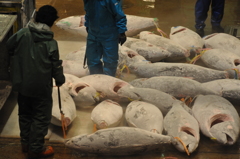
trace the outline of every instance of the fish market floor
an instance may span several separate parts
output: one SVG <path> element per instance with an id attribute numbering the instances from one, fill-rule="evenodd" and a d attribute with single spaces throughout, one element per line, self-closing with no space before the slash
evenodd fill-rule
<path id="1" fill-rule="evenodd" d="M 186 153 L 182 153 L 172 146 L 168 146 L 160 152 L 155 152 L 130 156 L 112 157 L 114 156 L 99 156 L 80 154 L 73 150 L 65 147 L 61 127 L 50 125 L 48 134 L 46 137 L 46 145 L 52 145 L 56 154 L 48 159 L 75 159 L 79 158 L 84 159 L 109 159 L 113 158 L 126 159 L 202 159 L 240 159 L 240 138 L 233 146 L 223 146 L 202 135 L 200 141 L 199 146 L 189 157 Z M 195 1 L 191 0 L 182 0 L 178 1 L 174 0 L 170 0 L 166 1 L 162 0 L 123 0 L 123 7 L 126 14 L 150 17 L 155 17 L 159 19 L 159 25 L 162 30 L 168 34 L 169 34 L 171 26 L 184 26 L 194 30 L 194 9 Z M 12 91 L 0 112 L 0 159 L 26 159 L 26 154 L 22 153 L 21 150 L 19 138 L 18 118 L 17 114 L 18 108 L 16 100 L 17 94 Z M 62 58 L 63 60 L 67 53 L 79 50 L 81 47 L 86 45 L 86 38 L 76 34 L 72 34 L 59 28 L 55 24 L 52 28 L 54 33 L 54 37 L 58 42 L 61 60 Z M 57 20 L 71 16 L 84 14 L 83 4 L 83 0 L 70 0 L 66 1 L 58 0 L 36 0 L 36 5 L 37 9 L 43 5 L 50 4 L 57 8 L 60 18 Z M 90 118 L 91 108 L 77 110 L 77 117 L 67 131 L 67 138 L 81 134 L 88 134 L 94 132 L 94 127 Z M 240 25 L 240 0 L 232 0 L 230 1 L 226 1 L 225 6 L 224 18 L 221 24 L 225 28 L 229 25 Z M 206 22 L 205 34 L 210 34 L 211 32 L 210 18 L 211 14 L 210 13 Z M 239 101 L 234 103 L 236 110 L 240 113 Z M 156 32 L 156 29 L 152 30 Z"/>

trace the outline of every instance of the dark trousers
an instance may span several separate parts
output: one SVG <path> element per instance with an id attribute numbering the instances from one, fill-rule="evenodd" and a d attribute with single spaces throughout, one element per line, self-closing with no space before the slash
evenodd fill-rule
<path id="1" fill-rule="evenodd" d="M 206 25 L 205 26 L 205 21 L 207 18 L 210 5 L 211 5 L 211 22 L 212 26 L 220 26 L 220 22 L 221 22 L 223 17 L 224 11 L 225 0 L 197 0 L 196 4 L 195 5 L 195 28 L 198 29 L 203 29 Z"/>
<path id="2" fill-rule="evenodd" d="M 31 97 L 25 96 L 19 93 L 18 95 L 18 99 L 19 111 L 18 110 L 19 119 L 20 135 L 22 144 L 29 145 L 29 150 L 36 153 L 42 152 L 44 148 L 44 138 L 47 134 L 48 130 L 48 127 L 50 123 L 52 114 L 52 96 L 42 97 Z"/>

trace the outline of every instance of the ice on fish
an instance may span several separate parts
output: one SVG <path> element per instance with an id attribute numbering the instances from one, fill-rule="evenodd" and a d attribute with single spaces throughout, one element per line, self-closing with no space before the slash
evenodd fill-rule
<path id="1" fill-rule="evenodd" d="M 198 51 L 204 47 L 204 40 L 194 31 L 186 27 L 182 26 L 178 26 L 174 27 L 171 27 L 170 34 L 169 38 L 175 42 L 191 52 L 191 54 L 196 55 L 196 54 L 200 52 Z"/>
<path id="2" fill-rule="evenodd" d="M 215 92 L 208 88 L 203 86 L 202 84 L 194 80 L 187 78 L 182 77 L 166 76 L 157 76 L 159 77 L 155 77 L 144 79 L 136 79 L 130 82 L 129 82 L 132 86 L 142 88 L 149 88 L 156 89 L 160 91 L 164 92 L 179 99 L 189 97 L 194 97 L 197 95 L 201 94 L 205 95 L 212 94 L 217 94 L 217 92 Z"/>
<path id="3" fill-rule="evenodd" d="M 60 90 L 61 106 L 62 107 L 61 109 L 63 113 L 65 118 L 64 119 L 65 126 L 69 126 L 76 117 L 76 107 L 74 102 L 72 98 L 68 92 L 68 91 L 61 87 L 60 86 Z M 52 97 L 53 99 L 52 116 L 51 123 L 58 126 L 62 126 L 61 117 L 60 108 L 59 110 L 58 92 L 57 87 L 53 87 Z"/>
<path id="4" fill-rule="evenodd" d="M 161 111 L 154 105 L 146 102 L 140 101 L 135 100 L 128 104 L 128 105 L 125 112 L 125 118 L 129 126 L 130 126 L 146 130 L 151 132 L 156 133 L 162 134 L 163 126 L 163 116 Z"/>
<path id="5" fill-rule="evenodd" d="M 210 68 L 218 70 L 227 71 L 229 75 L 229 78 L 233 78 L 238 77 L 237 71 L 238 73 L 240 69 L 239 63 L 240 65 L 240 56 L 233 53 L 227 50 L 223 49 L 208 49 L 210 50 L 206 50 L 201 56 L 201 59 L 206 66 Z"/>
<path id="6" fill-rule="evenodd" d="M 148 88 L 139 88 L 131 86 L 125 86 L 121 88 L 117 91 L 117 93 L 120 97 L 121 96 L 128 98 L 130 100 L 137 100 L 147 102 L 154 105 L 162 112 L 162 113 L 164 117 L 171 108 L 173 103 L 176 99 L 172 96 L 171 95 L 164 92 L 160 91 L 156 89 Z"/>
<path id="7" fill-rule="evenodd" d="M 226 33 L 216 33 L 208 35 L 203 38 L 204 42 L 206 48 L 219 49 L 224 49 L 229 51 L 239 56 L 240 56 L 240 40 L 234 36 Z"/>
<path id="8" fill-rule="evenodd" d="M 140 55 L 142 56 L 147 60 L 153 62 L 158 62 L 162 60 L 171 56 L 172 56 L 172 53 L 162 48 L 148 42 L 140 39 L 132 38 L 129 37 L 125 43 L 124 42 L 124 46 L 125 46 L 135 51 Z"/>
<path id="9" fill-rule="evenodd" d="M 98 129 L 103 129 L 118 126 L 120 123 L 122 119 L 123 115 L 123 110 L 122 106 L 121 106 L 117 103 L 111 100 L 108 99 L 103 101 L 97 105 L 96 106 L 92 111 L 91 115 L 91 119 L 96 125 Z"/>
<path id="10" fill-rule="evenodd" d="M 174 144 L 178 144 L 173 137 L 155 133 L 150 132 L 142 129 L 129 127 L 114 127 L 116 128 L 101 129 L 92 134 L 84 135 L 79 135 L 66 140 L 65 143 L 66 147 L 73 149 L 81 153 L 93 154 L 102 155 L 111 155 L 116 156 L 131 155 L 154 151 L 160 151 L 164 149 L 168 145 Z"/>
<path id="11" fill-rule="evenodd" d="M 83 66 L 83 62 L 79 61 L 65 60 L 64 59 L 62 64 L 63 68 L 63 72 L 67 74 L 71 74 L 76 76 L 78 77 L 82 77 L 84 76 L 89 75 L 89 71 L 88 68 L 84 69 Z"/>
<path id="12" fill-rule="evenodd" d="M 74 75 L 68 74 L 64 74 L 65 76 L 66 82 L 61 86 L 64 87 L 66 89 L 73 99 L 75 103 L 76 107 L 82 107 L 80 108 L 91 106 L 95 104 L 100 101 L 100 96 L 98 92 L 95 89 L 85 82 L 84 82 L 78 77 Z"/>
<path id="13" fill-rule="evenodd" d="M 198 121 L 183 108 L 185 104 L 183 102 L 179 101 L 175 101 L 171 109 L 164 118 L 163 123 L 164 121 L 164 130 L 167 135 L 177 137 L 181 140 L 188 150 L 189 154 L 195 151 L 198 146 L 200 138 L 200 132 L 199 128 Z M 180 151 L 185 152 L 184 146 L 179 143 L 179 144 L 174 146 Z"/>
<path id="14" fill-rule="evenodd" d="M 93 75 L 89 75 L 81 78 L 81 80 L 85 82 L 92 87 L 98 92 L 101 93 L 102 100 L 107 99 L 109 99 L 117 101 L 126 100 L 125 98 L 119 96 L 116 92 L 122 87 L 127 85 L 131 86 L 130 85 L 129 83 L 115 77 L 109 76 L 110 75 L 99 74 L 95 74 Z"/>
<path id="15" fill-rule="evenodd" d="M 239 100 L 240 98 L 240 81 L 237 79 L 218 79 L 220 80 L 216 80 L 208 82 L 202 83 L 202 85 L 212 90 L 221 96 L 227 99 L 232 100 Z"/>
<path id="16" fill-rule="evenodd" d="M 170 61 L 175 61 L 183 59 L 190 56 L 190 52 L 186 49 L 177 43 L 169 39 L 153 33 L 149 31 L 143 31 L 141 32 L 140 33 L 140 39 L 144 40 L 148 42 L 164 49 L 171 53 L 171 55 L 170 57 L 165 59 L 165 60 Z"/>
<path id="17" fill-rule="evenodd" d="M 208 68 L 196 65 L 184 63 L 176 63 L 156 62 L 158 63 L 142 64 L 138 63 L 133 66 L 129 66 L 129 68 L 130 72 L 140 78 L 149 78 L 157 76 L 168 76 L 187 77 L 192 78 L 192 79 L 202 83 L 202 82 L 206 82 L 218 79 L 224 79 L 228 78 L 228 72 L 224 71 L 221 71 Z"/>
<path id="18" fill-rule="evenodd" d="M 131 15 L 126 14 L 127 22 L 127 27 L 126 36 L 134 36 L 138 34 L 142 31 L 151 29 L 155 27 L 154 20 L 154 18 L 144 17 L 139 16 Z M 72 16 L 59 20 L 56 24 L 58 27 L 71 33 L 76 34 L 76 33 L 81 35 L 85 37 L 87 37 L 86 27 L 84 25 L 85 20 L 84 15 L 78 15 L 76 16 Z"/>
<path id="19" fill-rule="evenodd" d="M 76 51 L 73 51 L 69 53 L 65 56 L 65 60 L 76 61 L 80 61 L 83 65 L 85 54 L 86 47 L 87 46 L 83 47 L 80 49 Z"/>
<path id="20" fill-rule="evenodd" d="M 232 145 L 237 141 L 239 134 L 239 115 L 235 108 L 229 101 L 222 97 L 215 95 L 200 95 L 195 98 L 191 104 L 194 117 L 196 118 L 199 124 L 201 132 L 206 136 L 217 141 L 219 143 L 225 145 Z"/>

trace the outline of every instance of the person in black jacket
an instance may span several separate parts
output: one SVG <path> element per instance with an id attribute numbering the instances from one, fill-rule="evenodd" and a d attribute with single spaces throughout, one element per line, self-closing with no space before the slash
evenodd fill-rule
<path id="1" fill-rule="evenodd" d="M 48 4 L 40 8 L 36 13 L 35 23 L 33 20 L 29 23 L 27 28 L 23 28 L 8 39 L 7 46 L 12 59 L 10 69 L 10 74 L 13 87 L 13 90 L 18 92 L 19 120 L 20 133 L 22 149 L 23 152 L 28 152 L 28 158 L 32 159 L 49 156 L 54 154 L 53 148 L 50 146 L 44 147 L 44 138 L 48 131 L 48 127 L 50 123 L 52 114 L 52 99 L 53 79 L 54 77 L 56 86 L 61 86 L 65 81 L 65 77 L 63 73 L 62 60 L 59 59 L 59 53 L 57 41 L 53 39 L 53 33 L 50 29 L 56 19 L 58 18 L 56 9 Z"/>
<path id="2" fill-rule="evenodd" d="M 195 5 L 195 25 L 196 31 L 202 38 L 204 35 L 205 21 L 207 19 L 209 7 L 211 4 L 211 19 L 212 31 L 213 33 L 217 33 L 224 32 L 224 30 L 221 26 L 220 24 L 222 20 L 224 14 L 224 10 L 225 0 L 197 0 L 196 4 Z"/>

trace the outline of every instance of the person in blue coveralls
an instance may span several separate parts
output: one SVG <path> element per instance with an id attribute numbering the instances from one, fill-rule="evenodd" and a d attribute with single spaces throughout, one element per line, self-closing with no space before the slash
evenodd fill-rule
<path id="1" fill-rule="evenodd" d="M 85 26 L 88 33 L 87 39 L 86 56 L 88 68 L 91 74 L 104 74 L 109 75 L 114 77 L 116 73 L 119 58 L 118 53 L 119 44 L 122 45 L 126 41 L 126 37 L 125 33 L 127 30 L 126 24 L 127 22 L 126 16 L 122 9 L 121 0 L 84 0 L 84 8 L 86 13 L 85 16 Z"/>
<path id="2" fill-rule="evenodd" d="M 224 32 L 224 30 L 221 26 L 220 24 L 222 20 L 224 14 L 224 10 L 225 0 L 197 0 L 196 4 L 195 5 L 195 25 L 196 31 L 202 38 L 204 35 L 205 21 L 207 19 L 209 7 L 211 4 L 211 19 L 212 31 L 213 33 L 217 33 Z"/>

